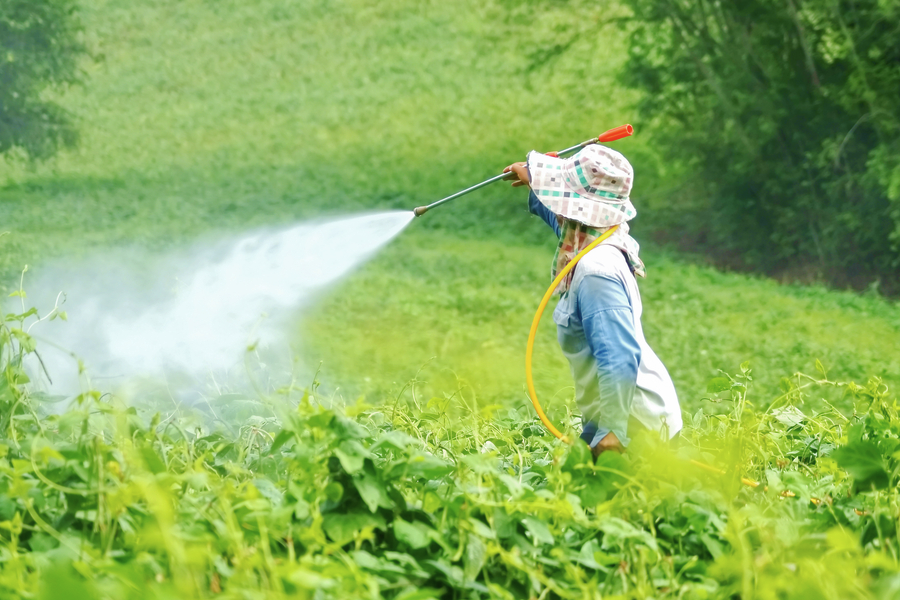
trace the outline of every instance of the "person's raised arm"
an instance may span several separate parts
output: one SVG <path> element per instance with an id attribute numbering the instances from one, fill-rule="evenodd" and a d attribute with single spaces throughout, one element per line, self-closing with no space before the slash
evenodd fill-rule
<path id="1" fill-rule="evenodd" d="M 538 216 L 547 223 L 550 228 L 553 229 L 557 237 L 560 237 L 561 233 L 560 227 L 556 215 L 539 201 L 533 190 L 529 189 L 529 212 Z M 510 165 L 504 169 L 504 173 L 510 173 L 506 180 L 512 180 L 512 187 L 519 187 L 525 185 L 530 185 L 530 174 L 528 170 L 526 162 L 518 162 Z"/>

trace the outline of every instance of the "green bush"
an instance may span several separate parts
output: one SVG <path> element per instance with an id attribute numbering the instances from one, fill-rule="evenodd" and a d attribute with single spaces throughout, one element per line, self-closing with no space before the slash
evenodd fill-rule
<path id="1" fill-rule="evenodd" d="M 897 268 L 900 263 L 900 112 L 895 98 L 900 85 L 900 47 L 895 43 L 900 21 L 900 3 L 895 1 L 755 0 L 734 3 L 684 2 L 677 0 L 627 0 L 635 15 L 624 80 L 644 92 L 639 109 L 657 121 L 657 137 L 669 159 L 694 178 L 671 208 L 678 221 L 703 248 L 716 248 L 720 257 L 738 256 L 741 263 L 770 272 L 785 273 L 859 287 L 883 278 L 882 289 L 898 293 Z"/>
<path id="2" fill-rule="evenodd" d="M 44 96 L 44 89 L 74 83 L 77 78 L 77 61 L 84 49 L 78 38 L 80 24 L 75 15 L 75 3 L 71 0 L 0 0 L 0 156 L 16 147 L 32 158 L 42 158 L 52 154 L 61 146 L 72 146 L 78 137 L 66 110 Z"/>

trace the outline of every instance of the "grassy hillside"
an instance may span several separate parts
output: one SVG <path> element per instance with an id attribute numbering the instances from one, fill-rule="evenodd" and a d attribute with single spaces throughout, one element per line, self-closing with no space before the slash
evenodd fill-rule
<path id="1" fill-rule="evenodd" d="M 524 350 L 533 314 L 549 282 L 549 267 L 554 247 L 550 231 L 534 217 L 528 233 L 547 235 L 543 246 L 457 238 L 454 234 L 417 229 L 418 220 L 373 263 L 332 291 L 305 320 L 300 337 L 306 341 L 304 353 L 310 363 L 322 362 L 321 382 L 343 385 L 345 398 L 366 390 L 370 398 L 393 397 L 416 376 L 420 396 L 450 394 L 460 386 L 486 404 L 524 402 Z M 686 409 L 694 410 L 703 404 L 707 383 L 722 370 L 732 372 L 748 360 L 756 378 L 751 399 L 764 405 L 782 392 L 781 380 L 799 370 L 818 376 L 817 360 L 833 380 L 864 380 L 869 376 L 880 376 L 893 386 L 900 382 L 900 318 L 894 306 L 882 300 L 820 289 L 780 286 L 773 282 L 684 263 L 661 251 L 645 250 L 649 277 L 639 282 L 645 309 L 643 321 L 647 339 L 669 368 Z M 566 400 L 572 393 L 570 374 L 556 343 L 554 325 L 547 310 L 535 354 L 536 382 L 545 399 Z"/>
<path id="2" fill-rule="evenodd" d="M 490 2 L 272 2 L 128 2 L 111 0 L 81 3 L 91 60 L 84 65 L 87 83 L 66 93 L 61 102 L 79 118 L 82 140 L 80 148 L 36 169 L 8 164 L 0 170 L 0 196 L 12 230 L 0 249 L 3 271 L 8 274 L 50 256 L 77 252 L 83 247 L 115 242 L 173 243 L 204 229 L 289 221 L 303 215 L 348 212 L 364 207 L 411 207 L 484 177 L 533 148 L 563 147 L 624 121 L 627 96 L 612 90 L 616 28 L 602 28 L 600 7 L 575 15 L 553 5 L 509 5 Z M 602 43 L 595 34 L 582 36 L 575 43 L 581 57 L 567 62 L 553 61 L 553 47 L 578 29 L 607 32 Z"/>

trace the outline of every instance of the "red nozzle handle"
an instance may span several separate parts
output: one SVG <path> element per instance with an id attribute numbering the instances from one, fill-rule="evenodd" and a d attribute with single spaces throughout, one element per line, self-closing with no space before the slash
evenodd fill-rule
<path id="1" fill-rule="evenodd" d="M 598 136 L 597 141 L 600 142 L 609 142 L 618 140 L 632 135 L 634 130 L 631 124 L 627 124 L 609 130 Z"/>

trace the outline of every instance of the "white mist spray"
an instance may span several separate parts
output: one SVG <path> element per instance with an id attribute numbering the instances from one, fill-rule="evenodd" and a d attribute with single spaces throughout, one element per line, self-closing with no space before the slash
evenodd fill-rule
<path id="1" fill-rule="evenodd" d="M 123 256 L 118 260 L 105 256 L 77 269 L 52 269 L 34 285 L 43 306 L 60 291 L 65 292 L 68 321 L 41 324 L 38 337 L 54 392 L 72 394 L 78 387 L 78 369 L 72 355 L 81 359 L 95 382 L 117 385 L 134 376 L 152 376 L 172 371 L 201 378 L 207 373 L 225 370 L 241 362 L 249 344 L 284 344 L 286 319 L 294 317 L 313 300 L 315 294 L 351 271 L 402 231 L 415 215 L 407 211 L 393 211 L 303 224 L 285 229 L 256 232 L 229 243 L 212 244 L 183 255 L 157 258 L 150 269 Z"/>

